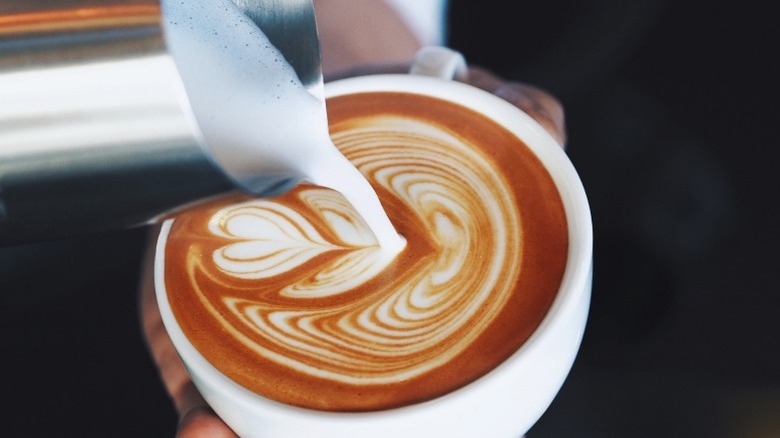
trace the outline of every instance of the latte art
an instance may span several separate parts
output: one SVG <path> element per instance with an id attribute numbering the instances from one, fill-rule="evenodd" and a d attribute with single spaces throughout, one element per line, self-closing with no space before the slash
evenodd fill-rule
<path id="1" fill-rule="evenodd" d="M 559 198 L 544 198 L 555 191 L 548 176 L 521 143 L 503 130 L 489 134 L 490 139 L 459 134 L 454 127 L 464 120 L 445 122 L 388 110 L 360 112 L 366 98 L 348 97 L 330 101 L 332 139 L 341 151 L 372 182 L 396 228 L 407 240 L 406 248 L 398 255 L 385 253 L 360 216 L 338 192 L 306 184 L 281 197 L 268 200 L 233 199 L 175 220 L 166 251 L 166 284 L 175 315 L 195 347 L 223 373 L 260 394 L 300 406 L 332 410 L 382 409 L 427 399 L 452 390 L 484 374 L 510 354 L 530 335 L 548 308 L 560 281 L 566 253 L 565 223 Z M 503 163 L 500 158 L 511 158 L 529 163 Z M 509 168 L 531 173 L 513 176 Z M 538 264 L 550 272 L 539 273 Z M 478 116 L 466 112 L 469 121 Z"/>
<path id="2" fill-rule="evenodd" d="M 317 213 L 324 224 L 328 224 L 340 242 L 330 242 L 321 236 L 313 224 L 295 211 L 279 202 L 269 201 L 255 201 L 222 210 L 211 219 L 210 230 L 214 235 L 238 241 L 216 251 L 213 256 L 214 263 L 225 274 L 240 278 L 255 279 L 268 278 L 284 274 L 299 268 L 314 258 L 332 251 L 348 251 L 332 263 L 332 268 L 327 272 L 319 272 L 313 278 L 288 286 L 280 291 L 280 295 L 293 297 L 310 298 L 329 296 L 344 292 L 370 279 L 386 266 L 387 262 L 381 263 L 381 250 L 375 238 L 366 225 L 343 197 L 328 189 L 312 188 L 299 192 L 300 198 L 308 208 Z"/>
<path id="3" fill-rule="evenodd" d="M 420 123 L 386 117 L 363 122 L 372 129 L 359 127 L 342 132 L 333 139 L 368 178 L 384 186 L 413 210 L 429 232 L 435 249 L 409 272 L 407 281 L 369 294 L 346 303 L 314 308 L 305 303 L 281 307 L 266 301 L 227 296 L 221 300 L 244 325 L 225 329 L 253 333 L 263 338 L 258 343 L 249 334 L 243 341 L 246 347 L 272 360 L 279 360 L 301 372 L 351 383 L 381 383 L 402 381 L 425 372 L 450 359 L 472 342 L 501 308 L 514 283 L 520 252 L 515 246 L 500 244 L 520 233 L 512 195 L 487 162 L 453 136 Z M 240 278 L 266 278 L 303 268 L 315 257 L 337 251 L 321 269 L 279 290 L 279 296 L 303 299 L 322 298 L 348 293 L 376 276 L 386 267 L 374 237 L 348 203 L 336 192 L 316 187 L 297 191 L 298 198 L 316 216 L 313 224 L 280 201 L 255 201 L 221 210 L 211 219 L 211 234 L 237 241 L 214 252 L 214 263 L 223 273 Z M 320 235 L 314 224 L 330 228 L 337 241 L 330 242 Z M 485 206 L 484 199 L 496 199 L 500 201 Z M 503 286 L 496 284 L 503 274 Z"/>

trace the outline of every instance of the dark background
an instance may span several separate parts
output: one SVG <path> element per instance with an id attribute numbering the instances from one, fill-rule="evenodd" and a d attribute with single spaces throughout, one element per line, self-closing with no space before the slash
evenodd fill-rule
<path id="1" fill-rule="evenodd" d="M 780 242 L 776 171 L 778 152 L 778 23 L 767 2 L 736 2 L 637 0 L 547 1 L 537 5 L 527 1 L 452 1 L 450 45 L 462 51 L 471 63 L 484 65 L 511 79 L 537 84 L 559 97 L 567 110 L 569 153 L 582 178 L 592 206 L 595 231 L 595 272 L 591 313 L 581 351 L 564 388 L 528 437 L 780 437 L 780 290 L 777 278 Z M 138 268 L 147 230 L 139 229 L 85 238 L 0 249 L 0 339 L 4 408 L 0 428 L 3 436 L 173 437 L 176 418 L 143 345 L 137 320 Z"/>

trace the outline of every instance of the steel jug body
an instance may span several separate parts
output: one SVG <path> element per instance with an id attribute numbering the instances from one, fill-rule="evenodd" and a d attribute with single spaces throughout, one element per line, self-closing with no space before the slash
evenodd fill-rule
<path id="1" fill-rule="evenodd" d="M 23 1 L 0 5 L 0 246 L 126 228 L 148 223 L 192 203 L 230 191 L 243 190 L 267 197 L 292 187 L 300 177 L 294 173 L 256 167 L 248 188 L 246 175 L 237 176 L 216 159 L 212 146 L 206 144 L 189 108 L 181 77 L 164 37 L 161 8 L 158 0 L 45 0 L 33 2 Z"/>

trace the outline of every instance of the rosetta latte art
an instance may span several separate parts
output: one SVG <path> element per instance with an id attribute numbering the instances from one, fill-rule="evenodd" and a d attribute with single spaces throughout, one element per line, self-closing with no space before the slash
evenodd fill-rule
<path id="1" fill-rule="evenodd" d="M 261 200 L 238 195 L 177 216 L 165 243 L 165 286 L 178 324 L 198 351 L 223 374 L 260 395 L 292 405 L 330 411 L 362 411 L 388 409 L 438 397 L 480 378 L 518 350 L 541 322 L 556 296 L 565 267 L 568 242 L 565 215 L 555 185 L 544 167 L 526 145 L 506 129 L 472 110 L 433 98 L 400 93 L 367 93 L 333 98 L 328 101 L 331 136 L 335 144 L 373 186 L 393 224 L 407 242 L 401 253 L 385 252 L 355 209 L 336 191 L 306 183 L 277 198 Z"/>
<path id="2" fill-rule="evenodd" d="M 333 140 L 364 174 L 408 205 L 419 217 L 434 244 L 433 250 L 396 281 L 347 302 L 319 307 L 309 300 L 348 293 L 378 275 L 389 264 L 364 222 L 337 192 L 321 188 L 306 188 L 295 193 L 316 218 L 316 224 L 286 205 L 284 199 L 252 201 L 220 210 L 210 221 L 210 233 L 230 242 L 213 252 L 213 261 L 222 273 L 238 278 L 272 281 L 274 277 L 305 268 L 314 258 L 333 252 L 327 264 L 291 284 L 281 284 L 277 295 L 306 301 L 301 304 L 278 305 L 275 300 L 250 299 L 225 294 L 223 303 L 242 324 L 234 327 L 215 310 L 213 316 L 239 337 L 244 346 L 259 355 L 305 373 L 349 383 L 383 383 L 408 379 L 445 363 L 471 343 L 493 319 L 512 289 L 520 255 L 517 246 L 506 244 L 510 237 L 517 239 L 519 222 L 510 190 L 485 159 L 451 135 L 425 124 L 388 117 L 371 121 L 371 129 L 352 129 L 336 135 Z M 325 224 L 336 238 L 328 240 L 317 229 Z"/>

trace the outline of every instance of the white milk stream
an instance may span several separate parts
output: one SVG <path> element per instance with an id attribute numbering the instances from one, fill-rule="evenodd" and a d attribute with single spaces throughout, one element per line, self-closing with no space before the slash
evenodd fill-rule
<path id="1" fill-rule="evenodd" d="M 199 129 L 218 162 L 229 167 L 234 174 L 249 177 L 261 171 L 301 179 L 339 191 L 360 214 L 375 236 L 384 253 L 395 256 L 404 246 L 406 241 L 396 233 L 372 187 L 358 170 L 339 152 L 330 139 L 324 102 L 309 93 L 299 81 L 292 68 L 257 26 L 230 0 L 161 0 L 166 40 L 177 65 Z"/>

